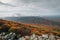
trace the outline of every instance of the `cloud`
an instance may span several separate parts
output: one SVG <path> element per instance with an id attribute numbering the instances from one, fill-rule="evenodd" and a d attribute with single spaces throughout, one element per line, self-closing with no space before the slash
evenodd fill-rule
<path id="1" fill-rule="evenodd" d="M 10 3 L 0 3 L 0 4 L 2 4 L 2 5 L 6 5 L 6 6 L 0 6 L 0 13 L 12 13 L 13 15 L 14 13 L 18 13 L 21 14 L 22 16 L 31 16 L 32 15 L 32 16 L 51 16 L 52 15 L 53 16 L 53 15 L 60 15 L 60 0 L 12 0 Z M 7 7 L 7 6 L 11 6 L 11 7 Z M 15 5 L 16 7 L 14 7 Z M 6 7 L 7 7 L 7 8 Z M 7 15 L 7 14 L 6 15 Z"/>
<path id="2" fill-rule="evenodd" d="M 40 15 L 56 15 L 57 14 L 57 15 L 60 15 L 60 11 L 59 10 L 60 10 L 60 0 L 57 1 L 57 0 L 18 0 L 18 2 L 19 4 L 16 5 L 20 7 L 22 5 L 22 7 L 24 7 L 23 12 L 24 12 L 24 10 L 25 10 L 25 12 L 27 12 L 28 14 L 31 13 L 31 14 L 33 13 L 34 14 L 36 13 L 38 15 L 40 14 Z M 27 11 L 26 9 L 28 9 Z M 32 9 L 31 11 L 30 9 Z M 25 8 L 27 8 L 25 9 Z M 58 11 L 59 11 L 59 12 Z M 31 12 L 32 12 L 32 13 Z"/>
<path id="3" fill-rule="evenodd" d="M 14 5 L 6 3 L 0 2 L 0 5 L 11 6 L 12 7 L 16 7 Z"/>
<path id="4" fill-rule="evenodd" d="M 18 1 L 26 4 L 28 4 L 26 5 L 32 4 L 38 7 L 40 7 L 48 9 L 56 9 L 56 8 L 60 7 L 60 0 L 20 0 Z M 60 9 L 60 8 L 59 8 L 59 9 Z"/>

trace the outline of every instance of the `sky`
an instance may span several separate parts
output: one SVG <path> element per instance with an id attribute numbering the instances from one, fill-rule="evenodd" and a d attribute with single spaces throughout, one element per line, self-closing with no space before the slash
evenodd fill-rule
<path id="1" fill-rule="evenodd" d="M 60 14 L 60 0 L 0 0 L 0 17 L 5 17 L 16 16 L 20 15 L 18 16 L 59 16 Z"/>

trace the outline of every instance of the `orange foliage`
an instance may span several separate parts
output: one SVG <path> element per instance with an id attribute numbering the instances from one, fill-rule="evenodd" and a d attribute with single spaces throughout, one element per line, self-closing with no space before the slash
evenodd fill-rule
<path id="1" fill-rule="evenodd" d="M 0 20 L 1 23 L 2 21 L 3 25 L 7 25 L 7 26 L 11 28 L 9 29 L 13 29 L 11 30 L 16 29 L 26 28 L 31 30 L 30 34 L 34 33 L 38 35 L 40 35 L 44 33 L 48 33 L 52 31 L 55 31 L 51 33 L 55 33 L 60 35 L 60 32 L 55 32 L 57 31 L 53 30 L 53 26 L 45 25 L 41 24 L 43 25 L 39 24 L 41 25 L 29 24 L 19 23 L 10 21 L 2 20 Z M 0 28 L 1 28 L 1 27 L 0 26 Z"/>

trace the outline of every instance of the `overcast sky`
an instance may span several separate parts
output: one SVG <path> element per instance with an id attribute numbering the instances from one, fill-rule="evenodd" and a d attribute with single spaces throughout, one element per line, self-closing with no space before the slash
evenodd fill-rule
<path id="1" fill-rule="evenodd" d="M 60 15 L 60 0 L 0 0 L 0 17 L 13 16 L 17 16 L 18 15 L 23 16 L 53 16 Z M 17 15 L 16 15 L 16 14 L 17 14 Z"/>

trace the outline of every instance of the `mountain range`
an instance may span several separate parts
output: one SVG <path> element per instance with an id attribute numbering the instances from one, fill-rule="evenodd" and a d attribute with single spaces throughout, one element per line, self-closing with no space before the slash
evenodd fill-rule
<path id="1" fill-rule="evenodd" d="M 30 16 L 28 17 L 6 17 L 2 19 L 12 21 L 25 23 L 34 24 L 41 24 L 52 25 L 56 25 L 60 26 L 60 22 L 54 21 L 55 20 L 50 20 L 45 18 L 39 17 Z"/>
<path id="2" fill-rule="evenodd" d="M 50 20 L 57 21 L 55 22 L 60 22 L 60 16 L 44 16 L 43 18 Z"/>

